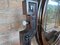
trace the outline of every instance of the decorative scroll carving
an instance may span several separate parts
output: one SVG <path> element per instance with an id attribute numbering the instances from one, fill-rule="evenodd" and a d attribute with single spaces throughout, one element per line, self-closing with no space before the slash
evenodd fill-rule
<path id="1" fill-rule="evenodd" d="M 24 2 L 23 3 L 24 5 L 23 6 L 26 5 L 25 7 L 26 7 L 26 9 L 24 8 L 23 11 L 27 10 L 26 12 L 24 12 L 24 15 L 26 15 L 26 20 L 29 23 L 26 25 L 26 29 L 24 29 L 25 30 L 20 32 L 20 43 L 21 43 L 21 45 L 31 45 L 31 40 L 35 35 L 37 30 L 36 30 L 37 29 L 36 27 L 37 27 L 37 11 L 38 11 L 38 2 L 35 1 L 29 1 L 29 0 L 26 0 L 25 5 Z M 25 9 L 25 10 L 24 9 Z M 29 12 L 28 12 L 29 11 Z"/>

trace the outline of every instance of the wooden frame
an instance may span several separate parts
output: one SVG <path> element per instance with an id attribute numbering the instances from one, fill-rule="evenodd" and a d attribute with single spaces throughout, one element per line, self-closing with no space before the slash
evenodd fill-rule
<path id="1" fill-rule="evenodd" d="M 37 1 L 33 1 L 27 0 L 26 2 L 27 14 L 27 15 L 31 15 L 35 13 L 36 11 L 36 10 L 38 3 Z"/>

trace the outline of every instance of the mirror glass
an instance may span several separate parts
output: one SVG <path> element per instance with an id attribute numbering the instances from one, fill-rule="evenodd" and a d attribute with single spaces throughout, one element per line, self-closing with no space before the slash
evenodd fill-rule
<path id="1" fill-rule="evenodd" d="M 50 0 L 49 1 L 47 7 L 47 8 L 45 16 L 45 22 L 44 20 L 45 24 L 45 28 L 47 29 L 44 30 L 48 31 L 55 30 L 60 31 L 60 1 Z"/>
<path id="2" fill-rule="evenodd" d="M 53 31 L 55 31 L 59 32 L 60 30 L 60 0 L 49 0 L 47 6 L 45 17 L 44 22 L 44 30 L 49 33 Z M 59 43 L 57 42 L 59 41 L 56 42 L 56 41 L 59 36 L 59 35 L 56 34 L 57 37 L 53 43 Z M 51 36 L 53 37 L 55 36 Z M 52 41 L 51 39 L 50 41 Z M 57 45 L 59 44 L 55 44 Z M 52 32 L 52 34 L 53 34 L 53 33 Z M 53 38 L 53 39 L 54 39 L 55 38 Z M 51 42 L 51 44 L 52 44 L 52 43 Z"/>

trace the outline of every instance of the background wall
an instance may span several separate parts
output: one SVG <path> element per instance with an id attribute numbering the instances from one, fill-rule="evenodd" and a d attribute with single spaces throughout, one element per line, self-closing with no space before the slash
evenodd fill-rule
<path id="1" fill-rule="evenodd" d="M 0 0 L 0 45 L 19 45 L 19 31 L 26 29 L 25 28 L 24 26 L 23 28 L 22 21 L 26 19 L 27 18 L 23 15 L 22 6 L 22 0 Z"/>

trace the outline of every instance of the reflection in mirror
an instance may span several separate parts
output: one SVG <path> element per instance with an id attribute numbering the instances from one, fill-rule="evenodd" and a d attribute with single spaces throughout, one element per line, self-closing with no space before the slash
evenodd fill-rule
<path id="1" fill-rule="evenodd" d="M 44 29 L 48 34 L 49 35 L 51 35 L 51 39 L 49 36 L 49 40 L 48 42 L 51 44 L 54 44 L 55 45 L 55 44 L 58 45 L 60 44 L 60 42 L 59 44 L 60 40 L 58 40 L 60 36 L 59 37 L 60 31 L 60 0 L 49 0 L 47 7 L 47 8 L 44 21 Z M 47 36 L 46 37 L 48 38 Z M 53 42 L 53 40 L 54 40 L 54 41 Z"/>

